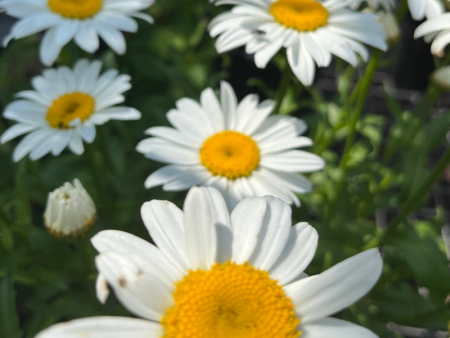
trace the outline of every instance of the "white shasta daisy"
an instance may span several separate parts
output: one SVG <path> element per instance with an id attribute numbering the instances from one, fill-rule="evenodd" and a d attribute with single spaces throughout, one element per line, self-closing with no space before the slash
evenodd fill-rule
<path id="1" fill-rule="evenodd" d="M 61 187 L 50 193 L 49 192 L 44 218 L 46 228 L 51 234 L 57 237 L 74 239 L 84 234 L 94 225 L 96 217 L 96 207 L 91 197 L 78 179 L 74 179 L 73 185 L 67 182 Z"/>
<path id="2" fill-rule="evenodd" d="M 100 253 L 95 260 L 101 276 L 113 289 L 118 299 L 128 310 L 143 319 L 112 317 L 102 317 L 83 319 L 56 325 L 40 333 L 36 338 L 72 338 L 85 336 L 92 338 L 202 338 L 206 337 L 229 338 L 299 338 L 347 337 L 376 338 L 374 333 L 355 324 L 330 317 L 363 297 L 376 283 L 382 273 L 382 260 L 377 249 L 371 249 L 348 259 L 320 274 L 308 277 L 303 272 L 314 257 L 318 239 L 317 231 L 307 223 L 291 224 L 291 208 L 281 200 L 273 197 L 258 197 L 246 199 L 239 203 L 230 215 L 221 194 L 215 188 L 193 188 L 188 194 L 182 211 L 171 202 L 154 200 L 143 205 L 141 212 L 145 224 L 157 247 L 131 234 L 113 230 L 103 231 L 93 237 L 92 243 Z"/>
<path id="3" fill-rule="evenodd" d="M 333 54 L 341 58 L 356 67 L 359 55 L 367 62 L 369 53 L 362 43 L 384 50 L 388 49 L 385 40 L 384 30 L 373 15 L 355 12 L 347 8 L 353 2 L 345 0 L 328 0 L 324 1 L 306 0 L 218 0 L 216 4 L 232 4 L 236 5 L 233 9 L 218 16 L 209 24 L 210 34 L 213 38 L 220 35 L 216 43 L 216 49 L 220 54 L 245 44 L 247 54 L 255 54 L 255 65 L 260 68 L 265 68 L 270 59 L 283 47 L 287 47 L 287 57 L 291 68 L 299 80 L 305 85 L 311 85 L 314 79 L 316 63 L 319 67 L 326 67 L 330 64 Z"/>
<path id="4" fill-rule="evenodd" d="M 445 48 L 450 42 L 450 13 L 445 13 L 429 19 L 423 23 L 416 29 L 414 34 L 414 38 L 418 38 L 423 37 L 426 42 L 431 43 L 432 41 L 431 50 L 432 54 L 438 57 L 443 57 Z"/>
<path id="5" fill-rule="evenodd" d="M 408 4 L 410 11 L 411 15 L 413 19 L 419 21 L 425 18 L 431 18 L 436 16 L 444 12 L 445 8 L 443 2 L 439 0 L 408 0 Z"/>
<path id="6" fill-rule="evenodd" d="M 283 199 L 287 202 L 299 205 L 299 201 L 295 193 L 303 193 L 311 191 L 311 183 L 299 173 L 316 171 L 324 168 L 324 161 L 316 155 L 303 151 L 291 149 L 313 145 L 308 137 L 299 136 L 308 128 L 302 120 L 286 116 L 269 116 L 275 105 L 274 101 L 268 100 L 258 104 L 258 96 L 253 94 L 248 95 L 238 104 L 233 88 L 226 82 L 221 83 L 221 103 L 210 87 L 201 93 L 201 105 L 189 98 L 184 98 L 176 102 L 177 109 L 167 112 L 167 118 L 174 127 L 152 127 L 145 132 L 155 137 L 141 141 L 136 148 L 148 158 L 170 164 L 156 171 L 148 177 L 145 183 L 146 188 L 162 185 L 165 190 L 171 191 L 185 190 L 195 185 L 216 187 L 223 193 L 231 210 L 244 197 L 272 195 Z"/>
<path id="7" fill-rule="evenodd" d="M 0 10 L 5 10 L 8 15 L 19 19 L 3 42 L 4 46 L 12 39 L 17 39 L 43 31 L 47 30 L 41 43 L 40 56 L 43 63 L 48 66 L 54 63 L 61 50 L 70 40 L 74 39 L 78 46 L 89 53 L 95 52 L 99 46 L 99 35 L 117 54 L 124 54 L 126 49 L 126 43 L 121 31 L 128 32 L 134 32 L 138 31 L 138 24 L 132 17 L 140 18 L 152 23 L 153 19 L 147 14 L 139 12 L 153 4 L 154 0 L 0 0 Z"/>
<path id="8" fill-rule="evenodd" d="M 34 90 L 20 92 L 16 95 L 19 99 L 8 105 L 2 115 L 6 118 L 18 122 L 3 133 L 0 139 L 1 144 L 22 135 L 28 133 L 14 150 L 13 159 L 17 162 L 29 153 L 32 160 L 36 160 L 51 152 L 55 156 L 59 155 L 67 146 L 76 154 L 81 155 L 84 151 L 83 140 L 88 143 L 92 143 L 95 138 L 96 132 L 95 125 L 102 125 L 111 119 L 122 120 L 135 120 L 140 118 L 141 114 L 136 109 L 127 107 L 113 106 L 124 101 L 123 93 L 131 88 L 129 75 L 118 75 L 118 70 L 110 70 L 99 76 L 103 64 L 99 61 L 90 62 L 83 59 L 78 61 L 73 70 L 65 66 L 54 69 L 48 69 L 44 71 L 42 76 L 37 76 L 31 80 Z"/>

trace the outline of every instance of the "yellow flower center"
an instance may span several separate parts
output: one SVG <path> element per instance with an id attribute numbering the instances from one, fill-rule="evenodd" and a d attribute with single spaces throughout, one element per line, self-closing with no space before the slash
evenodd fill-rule
<path id="1" fill-rule="evenodd" d="M 176 284 L 176 288 L 174 293 L 175 305 L 167 311 L 161 322 L 165 331 L 162 338 L 298 338 L 302 333 L 296 329 L 300 321 L 295 315 L 293 306 L 290 299 L 286 295 L 277 281 L 271 279 L 266 271 L 257 270 L 247 263 L 240 265 L 228 262 L 223 264 L 216 263 L 209 271 L 199 270 L 195 271 L 191 270 L 185 278 Z"/>
<path id="2" fill-rule="evenodd" d="M 299 31 L 313 31 L 327 24 L 329 14 L 327 10 L 320 2 L 312 0 L 278 0 L 271 5 L 270 12 L 277 21 L 286 27 L 293 28 Z"/>
<path id="3" fill-rule="evenodd" d="M 249 176 L 258 165 L 260 160 L 259 149 L 255 141 L 250 137 L 241 133 L 233 131 L 225 131 L 216 134 L 208 138 L 204 143 L 200 152 L 201 163 L 214 175 L 220 175 L 232 180 L 240 177 Z"/>
<path id="4" fill-rule="evenodd" d="M 103 1 L 101 0 L 48 0 L 48 5 L 53 12 L 58 13 L 67 18 L 78 19 L 85 19 L 89 18 L 93 16 L 101 9 Z"/>
<path id="5" fill-rule="evenodd" d="M 78 118 L 82 121 L 86 120 L 94 111 L 95 101 L 90 95 L 78 92 L 63 95 L 53 102 L 47 113 L 46 119 L 53 128 L 66 129 L 70 127 L 70 122 L 76 118 Z"/>

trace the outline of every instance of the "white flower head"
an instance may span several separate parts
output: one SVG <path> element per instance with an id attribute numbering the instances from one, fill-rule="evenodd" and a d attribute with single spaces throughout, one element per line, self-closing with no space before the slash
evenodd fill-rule
<path id="1" fill-rule="evenodd" d="M 138 25 L 133 17 L 140 18 L 152 23 L 153 19 L 147 14 L 139 12 L 153 4 L 154 0 L 0 0 L 0 12 L 3 8 L 8 15 L 19 19 L 3 42 L 5 47 L 11 39 L 17 39 L 43 31 L 47 30 L 41 43 L 40 56 L 43 63 L 48 66 L 52 65 L 58 56 L 61 50 L 73 38 L 80 48 L 89 53 L 94 53 L 99 47 L 99 35 L 117 54 L 124 54 L 126 50 L 126 43 L 122 32 L 134 32 L 138 31 Z"/>
<path id="2" fill-rule="evenodd" d="M 95 138 L 96 132 L 95 125 L 101 125 L 111 119 L 122 120 L 135 120 L 140 118 L 141 114 L 135 109 L 127 107 L 113 106 L 124 101 L 123 93 L 131 88 L 129 75 L 118 75 L 117 70 L 109 70 L 100 76 L 102 63 L 98 61 L 90 62 L 83 59 L 78 61 L 73 70 L 65 66 L 54 69 L 46 69 L 42 75 L 32 79 L 33 90 L 20 92 L 16 95 L 19 99 L 7 106 L 3 114 L 5 118 L 18 122 L 6 131 L 0 139 L 2 144 L 21 135 L 28 133 L 14 150 L 13 159 L 17 162 L 29 153 L 32 160 L 36 160 L 51 152 L 55 156 L 59 155 L 67 146 L 76 154 L 81 155 L 84 151 L 83 140 L 91 144 Z"/>
<path id="3" fill-rule="evenodd" d="M 382 273 L 382 260 L 377 249 L 365 251 L 338 264 L 323 273 L 309 277 L 303 272 L 314 257 L 318 239 L 317 231 L 307 223 L 291 224 L 291 207 L 281 200 L 273 197 L 259 197 L 246 199 L 240 202 L 230 215 L 221 194 L 215 188 L 192 188 L 187 196 L 183 211 L 170 202 L 154 200 L 143 205 L 141 212 L 145 224 L 157 247 L 131 234 L 113 230 L 103 231 L 92 238 L 92 243 L 100 253 L 95 260 L 100 274 L 112 288 L 120 302 L 131 312 L 142 319 L 111 317 L 88 318 L 54 326 L 40 333 L 36 338 L 74 338 L 84 335 L 93 338 L 113 337 L 118 338 L 198 338 L 202 337 L 241 338 L 251 337 L 268 338 L 297 338 L 302 336 L 310 338 L 341 337 L 376 338 L 374 333 L 355 324 L 330 317 L 363 297 L 376 283 Z"/>
<path id="4" fill-rule="evenodd" d="M 73 185 L 67 182 L 61 187 L 50 193 L 49 192 L 47 204 L 44 216 L 45 225 L 48 231 L 53 235 L 61 238 L 74 239 L 84 234 L 94 225 L 96 217 L 96 209 L 93 201 L 79 180 L 75 178 Z"/>
<path id="5" fill-rule="evenodd" d="M 156 171 L 148 177 L 145 183 L 146 188 L 162 185 L 165 190 L 172 191 L 185 190 L 195 185 L 216 187 L 223 193 L 231 210 L 239 201 L 246 197 L 270 195 L 279 197 L 289 203 L 300 204 L 296 193 L 305 193 L 311 191 L 311 183 L 299 173 L 316 171 L 324 168 L 324 161 L 316 155 L 304 151 L 292 149 L 312 145 L 312 141 L 307 137 L 299 136 L 308 128 L 302 120 L 286 116 L 269 116 L 276 103 L 270 99 L 259 104 L 257 95 L 249 94 L 238 105 L 236 96 L 231 86 L 226 82 L 221 83 L 221 103 L 211 88 L 204 90 L 201 95 L 201 105 L 192 99 L 184 98 L 176 102 L 177 109 L 167 112 L 167 118 L 175 128 L 155 127 L 148 129 L 146 133 L 155 137 L 141 141 L 136 149 L 150 159 L 170 164 Z"/>
<path id="6" fill-rule="evenodd" d="M 425 18 L 431 18 L 436 16 L 444 12 L 445 8 L 443 2 L 440 0 L 408 0 L 408 4 L 412 18 L 417 21 L 423 20 Z"/>
<path id="7" fill-rule="evenodd" d="M 416 29 L 414 34 L 414 38 L 424 37 L 424 40 L 428 43 L 432 42 L 431 49 L 432 54 L 438 57 L 443 57 L 445 48 L 450 42 L 450 13 L 445 13 L 429 19 L 423 23 Z"/>
<path id="8" fill-rule="evenodd" d="M 305 85 L 311 85 L 315 75 L 315 63 L 320 67 L 327 67 L 331 62 L 333 54 L 341 58 L 355 67 L 358 63 L 358 54 L 366 62 L 369 54 L 363 43 L 383 50 L 387 49 L 384 31 L 373 15 L 355 12 L 347 8 L 354 1 L 342 0 L 327 0 L 323 1 L 307 0 L 219 0 L 215 4 L 236 4 L 233 9 L 216 17 L 209 26 L 211 37 L 221 36 L 216 41 L 216 49 L 220 54 L 245 44 L 247 54 L 255 54 L 255 63 L 257 67 L 264 68 L 273 56 L 283 47 L 287 48 L 287 57 L 291 68 L 299 80 Z"/>

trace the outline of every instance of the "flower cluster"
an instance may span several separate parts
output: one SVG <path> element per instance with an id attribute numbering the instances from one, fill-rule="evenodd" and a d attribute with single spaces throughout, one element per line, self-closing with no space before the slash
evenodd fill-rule
<path id="1" fill-rule="evenodd" d="M 313 141 L 304 135 L 309 127 L 299 118 L 281 114 L 282 99 L 260 101 L 256 94 L 249 94 L 240 101 L 231 85 L 223 80 L 217 92 L 212 88 L 203 89 L 199 101 L 185 97 L 176 101 L 166 116 L 172 127 L 152 126 L 144 132 L 150 136 L 136 144 L 136 150 L 149 159 L 166 165 L 150 173 L 143 185 L 148 189 L 160 186 L 166 191 L 188 191 L 182 210 L 169 201 L 153 200 L 142 205 L 141 216 L 154 244 L 125 232 L 114 230 L 101 231 L 90 240 L 98 253 L 95 263 L 99 273 L 96 286 L 98 300 L 105 304 L 111 288 L 124 307 L 141 319 L 118 317 L 95 317 L 52 326 L 38 334 L 35 338 L 82 337 L 153 338 L 252 337 L 269 338 L 376 337 L 374 333 L 360 326 L 331 316 L 353 304 L 370 291 L 382 274 L 382 259 L 378 249 L 366 250 L 316 275 L 308 276 L 304 272 L 314 257 L 318 241 L 318 232 L 309 223 L 292 224 L 291 205 L 300 206 L 299 195 L 310 192 L 314 186 L 304 174 L 324 170 L 325 160 L 317 154 L 299 148 L 312 147 Z M 12 161 L 19 162 L 27 156 L 34 162 L 49 154 L 57 157 L 67 148 L 76 155 L 83 155 L 86 144 L 94 143 L 97 127 L 111 120 L 140 120 L 141 114 L 136 108 L 120 105 L 126 101 L 124 93 L 131 89 L 132 78 L 113 69 L 104 69 L 101 60 L 80 59 L 70 68 L 59 54 L 72 39 L 85 53 L 98 53 L 101 38 L 117 55 L 126 53 L 126 33 L 138 32 L 137 17 L 153 24 L 153 18 L 147 12 L 154 0 L 0 0 L 0 9 L 18 19 L 3 42 L 5 48 L 12 40 L 43 32 L 39 58 L 48 68 L 31 80 L 32 89 L 19 92 L 3 113 L 4 118 L 16 122 L 1 135 L 1 145 L 23 136 L 14 149 Z M 233 6 L 210 21 L 208 38 L 217 38 L 215 45 L 218 54 L 242 47 L 253 56 L 256 67 L 263 69 L 277 56 L 289 77 L 307 87 L 313 85 L 317 67 L 328 67 L 336 56 L 355 68 L 361 61 L 368 62 L 373 48 L 377 56 L 398 40 L 399 30 L 391 1 L 311 0 L 216 0 L 215 5 Z M 79 180 L 75 179 L 49 194 L 44 220 L 48 232 L 56 237 L 75 240 L 87 233 L 95 223 L 98 212 L 93 200 Z M 434 55 L 442 57 L 450 38 L 450 15 L 439 0 L 409 0 L 409 9 L 414 20 L 428 19 L 415 30 L 415 38 L 425 37 Z M 432 77 L 443 87 L 448 86 L 449 68 L 443 68 Z M 351 141 L 357 122 L 348 132 Z"/>

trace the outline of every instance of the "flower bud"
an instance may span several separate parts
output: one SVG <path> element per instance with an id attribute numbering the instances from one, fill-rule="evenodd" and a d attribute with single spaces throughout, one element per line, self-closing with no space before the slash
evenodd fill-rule
<path id="1" fill-rule="evenodd" d="M 447 91 L 450 91 L 450 67 L 446 66 L 435 70 L 431 75 L 431 80 L 437 85 L 443 89 Z"/>
<path id="2" fill-rule="evenodd" d="M 400 36 L 400 31 L 399 26 L 395 17 L 393 13 L 389 11 L 387 12 L 380 11 L 379 13 L 379 17 L 378 21 L 383 27 L 385 31 L 386 36 L 386 40 L 389 45 L 391 45 L 395 44 L 398 40 Z"/>
<path id="3" fill-rule="evenodd" d="M 44 216 L 45 225 L 48 231 L 53 235 L 60 238 L 75 239 L 83 235 L 92 227 L 95 222 L 96 216 L 96 210 L 94 202 L 78 179 L 74 179 L 73 185 L 67 182 L 61 187 L 50 193 L 49 192 L 46 210 Z"/>

